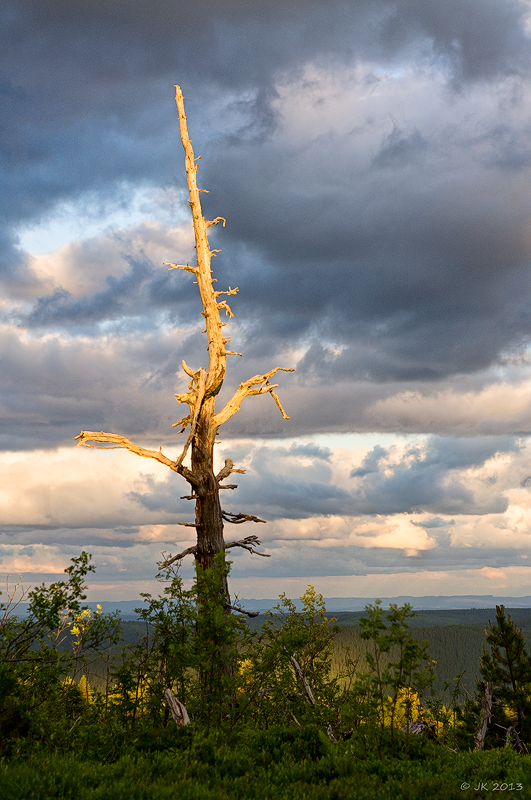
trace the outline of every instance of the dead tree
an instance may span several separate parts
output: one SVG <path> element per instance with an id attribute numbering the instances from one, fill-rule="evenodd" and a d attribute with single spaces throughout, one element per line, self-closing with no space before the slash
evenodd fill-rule
<path id="1" fill-rule="evenodd" d="M 184 108 L 184 100 L 180 87 L 176 86 L 176 101 L 179 117 L 181 138 L 185 153 L 185 163 L 195 238 L 196 266 L 168 263 L 170 270 L 179 269 L 193 274 L 198 287 L 202 304 L 208 342 L 208 366 L 195 369 L 182 362 L 183 370 L 190 379 L 187 393 L 174 395 L 178 402 L 188 406 L 188 413 L 173 427 L 180 426 L 181 433 L 188 429 L 188 435 L 181 453 L 176 460 L 164 455 L 161 450 L 151 450 L 138 446 L 122 435 L 102 432 L 82 431 L 76 438 L 78 445 L 103 449 L 124 448 L 140 456 L 155 459 L 186 479 L 192 490 L 184 497 L 195 501 L 195 522 L 179 523 L 196 529 L 197 541 L 195 545 L 163 563 L 161 567 L 166 567 L 188 554 L 194 554 L 197 569 L 201 571 L 213 568 L 215 556 L 231 547 L 238 546 L 260 555 L 252 546 L 261 544 L 257 536 L 249 536 L 239 541 L 224 543 L 224 523 L 265 522 L 254 515 L 223 511 L 220 501 L 220 490 L 238 488 L 233 484 L 222 484 L 233 473 L 243 473 L 245 470 L 235 468 L 232 460 L 227 459 L 222 469 L 215 475 L 213 465 L 214 445 L 219 428 L 239 411 L 241 404 L 246 397 L 265 394 L 271 395 L 284 419 L 289 419 L 275 391 L 278 385 L 270 381 L 278 371 L 293 372 L 290 368 L 276 367 L 261 375 L 256 375 L 241 383 L 231 398 L 220 410 L 216 411 L 215 404 L 225 377 L 227 355 L 242 355 L 226 348 L 231 338 L 224 336 L 220 312 L 232 319 L 233 313 L 226 300 L 219 297 L 235 295 L 239 289 L 230 287 L 225 291 L 215 291 L 211 268 L 211 259 L 218 251 L 209 249 L 208 228 L 222 223 L 225 227 L 225 219 L 219 216 L 212 220 L 203 218 L 199 193 L 207 190 L 197 188 L 196 175 L 198 168 L 189 136 Z M 225 581 L 225 603 L 230 604 L 228 589 Z M 185 459 L 190 450 L 190 466 L 185 465 Z"/>
<path id="2" fill-rule="evenodd" d="M 488 725 L 492 715 L 492 711 L 493 695 L 496 688 L 491 682 L 486 682 L 481 684 L 483 692 L 481 700 L 481 709 L 479 723 L 474 739 L 474 750 L 483 750 Z"/>

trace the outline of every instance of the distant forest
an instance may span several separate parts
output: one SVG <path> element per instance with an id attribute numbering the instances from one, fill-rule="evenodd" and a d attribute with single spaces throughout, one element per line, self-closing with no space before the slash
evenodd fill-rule
<path id="1" fill-rule="evenodd" d="M 459 609 L 455 610 L 420 610 L 408 621 L 416 639 L 428 641 L 428 653 L 435 662 L 435 678 L 433 692 L 447 700 L 451 694 L 454 679 L 461 674 L 461 687 L 472 695 L 475 691 L 481 653 L 486 644 L 485 634 L 489 621 L 496 622 L 496 609 Z M 360 638 L 358 622 L 365 612 L 332 612 L 326 615 L 329 620 L 335 620 L 340 629 L 334 639 L 333 664 L 335 670 L 340 671 L 345 659 L 346 648 L 349 648 L 351 656 L 359 659 L 360 671 L 363 670 L 368 643 Z M 506 608 L 507 612 L 522 630 L 527 644 L 531 646 L 531 608 Z M 124 621 L 120 623 L 124 644 L 135 644 L 146 634 L 146 624 L 139 621 Z M 261 613 L 257 618 L 246 620 L 251 629 L 259 629 L 267 618 Z M 99 672 L 95 665 L 94 671 Z"/>
<path id="2" fill-rule="evenodd" d="M 435 670 L 436 678 L 433 685 L 433 691 L 437 694 L 446 697 L 451 693 L 451 688 L 445 689 L 445 685 L 452 684 L 457 675 L 462 674 L 461 686 L 472 695 L 476 689 L 476 679 L 479 669 L 480 656 L 486 644 L 485 634 L 489 621 L 496 622 L 496 609 L 460 609 L 458 610 L 431 610 L 419 611 L 409 621 L 409 627 L 413 629 L 414 638 L 428 641 L 428 652 L 435 662 Z M 361 656 L 361 664 L 368 644 L 360 638 L 357 623 L 364 612 L 347 613 L 343 612 L 334 615 L 341 628 L 334 642 L 334 658 L 337 663 L 344 648 L 348 646 L 352 652 Z M 507 612 L 521 629 L 528 645 L 531 643 L 531 609 L 512 609 L 506 608 Z"/>

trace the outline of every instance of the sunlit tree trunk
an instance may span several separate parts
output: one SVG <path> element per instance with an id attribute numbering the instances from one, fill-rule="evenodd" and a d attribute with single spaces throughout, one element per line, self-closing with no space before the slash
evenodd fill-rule
<path id="1" fill-rule="evenodd" d="M 235 295 L 239 289 L 230 287 L 224 291 L 214 290 L 216 279 L 212 277 L 211 260 L 216 253 L 209 248 L 208 228 L 226 221 L 221 216 L 209 221 L 203 217 L 200 200 L 196 177 L 198 165 L 188 133 L 182 91 L 176 85 L 176 101 L 179 117 L 181 138 L 185 153 L 185 164 L 195 237 L 196 261 L 195 266 L 168 263 L 169 268 L 183 270 L 192 274 L 199 289 L 208 344 L 208 367 L 192 369 L 183 360 L 182 367 L 190 379 L 188 392 L 176 395 L 177 401 L 188 406 L 188 414 L 173 427 L 181 425 L 181 432 L 188 430 L 188 437 L 179 457 L 175 462 L 160 451 L 150 450 L 137 446 L 122 435 L 102 432 L 83 431 L 76 437 L 79 445 L 106 448 L 110 445 L 125 448 L 139 455 L 157 460 L 184 477 L 192 489 L 187 499 L 195 501 L 195 521 L 183 524 L 196 529 L 197 540 L 194 546 L 166 560 L 162 566 L 166 567 L 188 554 L 194 554 L 198 571 L 202 572 L 213 567 L 217 555 L 234 546 L 242 547 L 253 553 L 257 553 L 254 546 L 260 543 L 256 536 L 248 536 L 239 541 L 225 543 L 224 538 L 224 523 L 264 522 L 251 514 L 225 512 L 220 504 L 220 489 L 236 489 L 235 485 L 223 483 L 232 473 L 245 471 L 236 469 L 229 458 L 216 476 L 213 465 L 215 440 L 219 427 L 237 413 L 245 397 L 268 393 L 272 396 L 284 419 L 288 418 L 274 390 L 279 384 L 271 384 L 270 379 L 279 371 L 290 372 L 294 370 L 277 367 L 262 375 L 256 375 L 241 384 L 224 407 L 216 412 L 215 403 L 225 377 L 227 355 L 240 355 L 226 348 L 230 338 L 223 336 L 222 310 L 226 317 L 233 317 L 232 311 L 226 300 L 219 297 Z M 230 598 L 226 578 L 223 589 L 225 607 L 230 608 Z M 183 463 L 189 454 L 190 467 Z"/>

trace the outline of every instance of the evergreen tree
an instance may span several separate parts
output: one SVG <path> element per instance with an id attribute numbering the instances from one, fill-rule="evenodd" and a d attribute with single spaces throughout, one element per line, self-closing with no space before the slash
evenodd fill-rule
<path id="1" fill-rule="evenodd" d="M 495 701 L 493 709 L 493 721 L 505 728 L 516 726 L 519 736 L 525 741 L 531 740 L 531 661 L 526 649 L 525 640 L 521 629 L 516 626 L 510 615 L 505 613 L 505 606 L 496 606 L 496 623 L 489 622 L 489 629 L 486 633 L 487 642 L 490 646 L 490 653 L 484 648 L 480 663 L 480 674 L 484 683 L 489 682 L 495 686 Z"/>

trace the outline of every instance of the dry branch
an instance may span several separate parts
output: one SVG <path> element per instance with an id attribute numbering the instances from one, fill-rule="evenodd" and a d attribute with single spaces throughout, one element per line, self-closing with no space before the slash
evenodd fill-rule
<path id="1" fill-rule="evenodd" d="M 299 664 L 296 660 L 294 656 L 290 656 L 290 661 L 294 668 L 296 674 L 299 679 L 303 685 L 305 691 L 309 701 L 312 705 L 316 705 L 316 702 L 309 684 Z"/>
<path id="2" fill-rule="evenodd" d="M 270 554 L 262 553 L 254 549 L 254 545 L 259 546 L 261 543 L 257 536 L 253 535 L 246 537 L 242 540 L 231 542 L 225 544 L 225 550 L 237 546 L 247 550 L 252 554 L 256 554 L 263 557 L 271 557 Z"/>
<path id="3" fill-rule="evenodd" d="M 437 727 L 436 723 L 432 723 L 421 720 L 417 720 L 413 721 L 410 721 L 404 726 L 399 729 L 403 732 L 415 735 L 421 735 L 426 731 L 427 731 L 429 738 L 436 739 L 437 731 Z"/>
<path id="4" fill-rule="evenodd" d="M 182 452 L 174 465 L 178 468 L 181 466 L 189 447 L 193 440 L 195 434 L 201 408 L 205 394 L 206 384 L 206 370 L 202 368 L 194 375 L 194 381 L 196 385 L 193 415 L 189 434 Z M 183 368 L 185 367 L 185 363 L 183 359 Z"/>
<path id="5" fill-rule="evenodd" d="M 510 725 L 510 726 L 506 728 L 496 723 L 496 727 L 500 728 L 506 731 L 505 748 L 512 747 L 513 743 L 517 751 L 521 754 L 528 754 L 528 748 L 520 738 L 516 729 L 515 726 Z"/>
<path id="6" fill-rule="evenodd" d="M 235 606 L 230 604 L 226 604 L 225 608 L 232 610 L 245 615 L 251 618 L 254 618 L 259 616 L 259 612 L 250 612 L 245 610 L 238 606 Z"/>
<path id="7" fill-rule="evenodd" d="M 235 469 L 233 461 L 230 459 L 226 459 L 224 466 L 216 476 L 216 479 L 219 483 L 233 473 L 238 473 L 245 474 L 245 470 L 239 469 Z"/>
<path id="8" fill-rule="evenodd" d="M 483 750 L 488 724 L 491 718 L 492 710 L 493 694 L 496 688 L 493 684 L 489 682 L 482 683 L 483 694 L 481 701 L 481 708 L 479 724 L 474 739 L 474 750 Z"/>
<path id="9" fill-rule="evenodd" d="M 214 219 L 215 220 L 209 221 L 205 221 L 207 228 L 219 224 L 219 222 L 223 222 L 223 227 L 225 227 L 226 222 L 225 218 L 219 216 Z M 200 158 L 202 157 L 197 157 Z"/>
<path id="10" fill-rule="evenodd" d="M 277 367 L 262 375 L 256 375 L 241 384 L 232 397 L 227 403 L 222 410 L 215 414 L 213 418 L 213 422 L 217 428 L 239 411 L 242 402 L 246 397 L 269 393 L 271 394 L 281 413 L 284 419 L 289 420 L 289 416 L 286 414 L 278 397 L 274 391 L 278 384 L 269 385 L 269 379 L 279 371 L 288 372 L 296 371 L 292 368 L 287 368 Z"/>
<path id="11" fill-rule="evenodd" d="M 265 523 L 266 521 L 253 515 L 240 513 L 236 514 L 230 512 L 226 512 L 222 510 L 222 516 L 225 521 L 235 524 L 241 524 L 247 521 L 250 521 L 260 523 Z"/>
<path id="12" fill-rule="evenodd" d="M 163 262 L 163 266 L 168 266 L 170 271 L 174 269 L 180 269 L 189 272 L 193 274 L 197 274 L 197 268 L 189 265 L 189 264 L 184 265 L 180 265 L 167 262 Z"/>
<path id="13" fill-rule="evenodd" d="M 84 446 L 95 449 L 126 449 L 140 456 L 154 459 L 167 466 L 174 471 L 182 475 L 193 485 L 197 485 L 197 478 L 192 471 L 182 465 L 177 465 L 176 462 L 164 455 L 161 451 L 149 450 L 136 445 L 125 437 L 117 434 L 102 432 L 81 431 L 79 435 L 74 438 L 79 441 L 77 446 Z M 100 447 L 89 443 L 91 442 L 111 443 L 112 447 Z"/>
<path id="14" fill-rule="evenodd" d="M 214 252 L 210 248 L 207 235 L 208 228 L 224 220 L 221 216 L 209 222 L 203 218 L 196 178 L 197 165 L 195 159 L 192 144 L 188 134 L 187 123 L 184 107 L 184 98 L 180 87 L 176 86 L 176 102 L 179 118 L 182 144 L 185 152 L 185 164 L 194 229 L 197 265 L 195 273 L 202 303 L 208 339 L 209 365 L 208 363 L 206 391 L 207 395 L 213 397 L 219 392 L 225 375 L 226 359 L 219 315 L 219 309 L 215 293 L 212 287 L 211 259 Z"/>
<path id="15" fill-rule="evenodd" d="M 160 565 L 160 569 L 164 569 L 168 567 L 177 561 L 185 557 L 186 555 L 193 554 L 195 555 L 197 551 L 197 546 L 192 546 L 177 555 L 170 558 L 161 564 Z"/>

